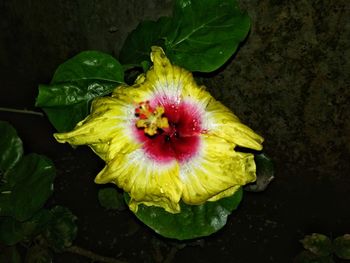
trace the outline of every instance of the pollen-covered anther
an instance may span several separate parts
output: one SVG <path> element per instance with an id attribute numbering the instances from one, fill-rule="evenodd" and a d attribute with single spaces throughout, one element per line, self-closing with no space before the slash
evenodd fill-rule
<path id="1" fill-rule="evenodd" d="M 158 129 L 167 129 L 169 126 L 168 120 L 167 118 L 162 116 L 163 115 L 165 111 L 163 106 L 158 106 L 154 109 L 155 108 L 151 107 L 149 101 L 145 101 L 147 102 L 140 102 L 138 107 L 135 110 L 135 115 L 139 118 L 136 122 L 136 127 L 139 128 L 144 128 L 144 132 L 149 135 L 153 136 L 158 133 Z"/>

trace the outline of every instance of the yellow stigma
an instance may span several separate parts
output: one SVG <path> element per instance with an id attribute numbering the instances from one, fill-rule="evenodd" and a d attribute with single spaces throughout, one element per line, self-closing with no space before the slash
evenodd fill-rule
<path id="1" fill-rule="evenodd" d="M 149 105 L 149 101 L 145 101 L 147 102 L 143 102 L 139 103 L 139 107 L 135 109 L 135 113 L 139 118 L 140 119 L 136 121 L 136 127 L 140 128 L 144 128 L 144 132 L 149 135 L 152 136 L 158 133 L 158 129 L 164 129 L 169 127 L 168 119 L 166 117 L 162 117 L 165 111 L 163 106 L 158 106 L 154 109 Z"/>

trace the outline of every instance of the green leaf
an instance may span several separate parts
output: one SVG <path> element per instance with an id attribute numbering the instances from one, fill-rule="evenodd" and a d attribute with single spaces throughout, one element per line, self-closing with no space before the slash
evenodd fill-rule
<path id="1" fill-rule="evenodd" d="M 123 196 L 123 194 L 119 193 L 116 189 L 112 187 L 107 187 L 109 188 L 104 188 L 99 190 L 98 195 L 98 199 L 101 205 L 102 206 L 107 209 L 116 210 L 124 210 L 125 208 L 125 204 Z"/>
<path id="2" fill-rule="evenodd" d="M 174 13 L 171 25 L 168 27 L 172 29 L 166 37 L 166 53 L 172 62 L 185 68 L 191 71 L 210 72 L 216 70 L 226 62 L 236 51 L 240 42 L 244 40 L 248 33 L 250 28 L 250 20 L 248 16 L 240 11 L 236 0 L 177 0 L 175 6 Z"/>
<path id="3" fill-rule="evenodd" d="M 322 257 L 330 255 L 333 251 L 332 250 L 332 242 L 326 235 L 315 233 L 311 234 L 313 235 L 307 235 L 300 241 L 303 245 L 306 250 L 308 250 L 314 254 L 318 256 Z"/>
<path id="4" fill-rule="evenodd" d="M 89 79 L 82 80 L 74 80 L 66 82 L 48 85 L 39 85 L 39 96 L 37 102 L 38 106 L 44 105 L 47 107 L 55 107 L 75 105 L 75 104 L 92 100 L 94 98 L 99 96 L 104 95 L 112 91 L 116 86 L 116 81 L 105 81 L 97 80 L 93 81 Z"/>
<path id="5" fill-rule="evenodd" d="M 86 117 L 89 113 L 90 100 L 89 102 L 83 102 L 68 106 L 69 107 L 56 107 L 42 108 L 47 115 L 50 121 L 57 130 L 59 132 L 63 132 L 72 130 L 78 122 Z"/>
<path id="6" fill-rule="evenodd" d="M 173 63 L 192 71 L 207 72 L 211 72 L 222 66 L 236 51 L 240 42 L 244 40 L 248 33 L 250 28 L 250 20 L 248 16 L 240 11 L 236 0 L 176 0 L 172 18 L 162 18 L 156 22 L 148 21 L 141 23 L 128 37 L 120 53 L 120 58 L 123 63 L 132 63 L 139 64 L 143 61 L 149 61 L 149 56 L 151 45 L 157 45 L 163 47 L 167 55 Z"/>
<path id="7" fill-rule="evenodd" d="M 34 213 L 42 207 L 53 191 L 53 181 L 55 177 L 55 169 L 51 160 L 43 156 L 35 154 L 30 154 L 23 157 L 8 173 L 6 179 L 7 179 L 6 183 L 1 186 L 0 191 L 0 216 L 11 216 L 20 221 L 24 221 L 32 217 Z"/>
<path id="8" fill-rule="evenodd" d="M 187 205 L 181 202 L 181 212 L 177 214 L 173 214 L 166 212 L 163 208 L 152 206 L 139 205 L 136 217 L 159 234 L 165 237 L 183 240 L 196 238 L 209 235 L 221 229 L 226 223 L 228 215 L 237 208 L 242 198 L 243 191 L 240 189 L 233 195 L 215 202 L 207 202 L 201 205 Z M 127 203 L 129 202 L 130 198 L 125 192 L 125 198 Z"/>
<path id="9" fill-rule="evenodd" d="M 110 55 L 102 52 L 96 51 L 84 51 L 70 59 L 65 62 L 58 67 L 52 79 L 51 84 L 60 83 L 70 81 L 89 80 L 87 79 L 94 80 L 98 79 L 110 81 L 123 82 L 123 78 L 124 76 L 121 64 L 113 57 Z"/>
<path id="10" fill-rule="evenodd" d="M 0 120 L 0 135 L 1 133 L 0 140 L 0 173 L 5 173 L 10 169 L 19 161 L 23 154 L 23 148 L 21 139 L 18 136 L 16 130 L 8 123 Z"/>
<path id="11" fill-rule="evenodd" d="M 44 234 L 44 236 L 47 241 L 49 245 L 54 251 L 58 252 L 62 252 L 66 248 L 72 246 L 72 241 L 76 238 L 77 232 L 77 226 L 75 222 L 78 218 L 72 214 L 70 210 L 64 207 L 57 206 L 50 210 L 51 216 L 51 220 L 49 225 Z"/>
<path id="12" fill-rule="evenodd" d="M 53 262 L 53 257 L 49 249 L 46 248 L 39 245 L 34 245 L 36 246 L 31 247 L 28 249 L 25 261 L 27 263 L 49 263 Z"/>
<path id="13" fill-rule="evenodd" d="M 26 221 L 22 222 L 22 230 L 25 236 L 28 237 L 33 237 L 43 232 L 46 228 L 52 218 L 51 217 L 50 211 L 46 209 L 40 209 L 33 217 Z"/>
<path id="14" fill-rule="evenodd" d="M 50 85 L 39 85 L 39 93 L 36 102 L 36 106 L 42 107 L 57 130 L 61 132 L 73 129 L 77 122 L 85 118 L 88 114 L 89 107 L 92 99 L 109 94 L 118 86 L 123 82 L 124 75 L 122 66 L 118 61 L 108 54 L 96 51 L 84 51 L 59 66 L 54 75 Z"/>
<path id="15" fill-rule="evenodd" d="M 294 259 L 293 263 L 334 263 L 334 261 L 331 255 L 325 256 L 320 256 L 316 255 L 309 251 L 305 251 L 307 250 L 300 252 L 299 255 Z"/>
<path id="16" fill-rule="evenodd" d="M 335 253 L 339 258 L 344 259 L 350 259 L 350 234 L 345 234 L 345 235 L 338 237 L 333 241 L 334 249 Z"/>
<path id="17" fill-rule="evenodd" d="M 10 246 L 6 247 L 1 247 L 0 250 L 0 262 L 17 263 L 21 263 L 21 257 L 19 252 L 18 251 L 16 246 Z"/>
<path id="18" fill-rule="evenodd" d="M 29 238 L 35 236 L 44 230 L 50 219 L 50 216 L 47 210 L 42 209 L 37 213 L 30 219 L 26 221 L 22 222 L 17 220 L 12 217 L 0 217 L 0 242 L 1 242 L 7 245 L 13 245 L 21 241 L 31 239 Z"/>
<path id="19" fill-rule="evenodd" d="M 139 24 L 135 30 L 130 33 L 125 41 L 123 46 L 120 52 L 119 57 L 121 63 L 126 64 L 133 64 L 141 66 L 142 61 L 150 61 L 151 46 L 156 45 L 163 47 L 165 47 L 164 39 L 162 39 L 165 31 L 171 19 L 167 17 L 162 17 L 155 21 L 144 21 Z"/>

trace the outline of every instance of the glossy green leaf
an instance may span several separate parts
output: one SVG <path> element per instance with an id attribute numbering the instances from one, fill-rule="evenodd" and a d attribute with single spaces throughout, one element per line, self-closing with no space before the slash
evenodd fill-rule
<path id="1" fill-rule="evenodd" d="M 165 32 L 170 21 L 170 18 L 166 17 L 162 17 L 155 21 L 145 21 L 140 23 L 135 30 L 130 33 L 125 41 L 123 46 L 120 52 L 119 57 L 121 63 L 126 64 L 133 64 L 137 65 L 141 67 L 143 61 L 150 61 L 151 46 L 156 45 L 164 47 L 164 39 Z"/>
<path id="2" fill-rule="evenodd" d="M 51 220 L 44 234 L 44 236 L 47 241 L 49 245 L 54 251 L 59 252 L 63 251 L 66 248 L 72 246 L 72 241 L 76 238 L 77 232 L 77 227 L 76 222 L 77 218 L 68 208 L 57 206 L 50 210 Z"/>
<path id="3" fill-rule="evenodd" d="M 346 259 L 350 259 L 350 234 L 345 234 L 345 235 L 338 237 L 333 241 L 334 249 L 335 253 L 339 258 Z"/>
<path id="4" fill-rule="evenodd" d="M 0 120 L 0 135 L 1 133 L 0 140 L 0 173 L 5 173 L 10 169 L 19 161 L 23 154 L 23 148 L 21 139 L 18 136 L 16 130 L 8 123 Z"/>
<path id="5" fill-rule="evenodd" d="M 50 220 L 50 216 L 47 210 L 42 209 L 31 218 L 27 221 L 21 222 L 17 220 L 12 217 L 0 217 L 0 242 L 1 242 L 7 245 L 13 245 L 21 241 L 29 239 L 43 231 Z"/>
<path id="6" fill-rule="evenodd" d="M 228 215 L 237 208 L 242 198 L 243 189 L 241 189 L 230 197 L 224 198 L 214 202 L 207 202 L 201 205 L 187 205 L 181 202 L 181 212 L 177 214 L 172 214 L 167 212 L 162 208 L 151 206 L 140 205 L 136 214 L 136 217 L 159 234 L 165 237 L 183 240 L 196 238 L 209 235 L 221 229 L 226 223 Z M 126 193 L 125 198 L 127 203 L 129 202 L 130 198 Z"/>
<path id="7" fill-rule="evenodd" d="M 331 254 L 332 252 L 332 241 L 326 235 L 315 233 L 311 234 L 313 235 L 307 235 L 300 241 L 303 245 L 305 249 L 309 251 L 318 256 L 327 256 Z"/>
<path id="8" fill-rule="evenodd" d="M 77 123 L 88 115 L 89 107 L 92 99 L 109 94 L 124 81 L 124 76 L 123 69 L 120 63 L 110 55 L 96 51 L 84 51 L 59 66 L 54 75 L 50 85 L 39 85 L 39 93 L 36 102 L 36 106 L 43 108 L 50 120 L 57 130 L 61 132 L 71 130 Z"/>
<path id="9" fill-rule="evenodd" d="M 118 84 L 114 81 L 108 81 L 84 79 L 85 80 L 72 81 L 54 84 L 48 85 L 39 85 L 39 96 L 37 101 L 37 105 L 40 106 L 45 105 L 45 107 L 54 107 L 67 106 L 74 105 L 78 103 L 89 101 L 96 97 L 110 93 Z"/>
<path id="10" fill-rule="evenodd" d="M 53 261 L 53 256 L 49 249 L 45 247 L 39 245 L 35 245 L 35 246 L 30 247 L 27 252 L 25 262 L 28 263 L 52 263 Z"/>
<path id="11" fill-rule="evenodd" d="M 240 42 L 244 40 L 248 33 L 250 28 L 250 20 L 248 16 L 240 11 L 236 0 L 177 0 L 175 6 L 174 13 L 171 25 L 168 27 L 173 30 L 166 36 L 166 52 L 171 61 L 176 64 L 182 66 L 191 71 L 210 72 L 216 70 L 226 62 L 236 51 Z"/>
<path id="12" fill-rule="evenodd" d="M 145 60 L 149 60 L 150 49 L 152 45 L 158 45 L 163 47 L 167 55 L 173 63 L 183 67 L 191 71 L 208 72 L 212 72 L 222 66 L 236 51 L 240 42 L 244 40 L 248 33 L 250 28 L 250 20 L 248 16 L 240 11 L 236 0 L 176 0 L 172 18 L 163 18 L 155 22 L 148 21 L 140 24 L 130 35 L 127 39 L 120 53 L 120 58 L 122 62 L 139 64 Z"/>
<path id="13" fill-rule="evenodd" d="M 123 194 L 118 192 L 115 188 L 111 187 L 107 187 L 109 188 L 104 188 L 99 190 L 98 195 L 98 199 L 101 205 L 102 206 L 107 209 L 114 210 L 124 210 L 125 208 L 125 202 L 123 196 Z"/>
<path id="14" fill-rule="evenodd" d="M 16 246 L 10 246 L 6 247 L 1 247 L 0 250 L 0 262 L 9 263 L 21 263 L 21 257 L 19 251 L 18 251 Z"/>
<path id="15" fill-rule="evenodd" d="M 55 177 L 55 169 L 51 160 L 43 156 L 35 154 L 30 154 L 25 156 L 9 171 L 6 177 L 6 183 L 1 186 L 0 191 L 0 216 L 11 216 L 20 221 L 24 221 L 32 217 L 34 213 L 42 207 L 53 191 L 53 181 Z"/>
<path id="16" fill-rule="evenodd" d="M 115 58 L 108 54 L 102 52 L 96 51 L 84 51 L 70 59 L 65 62 L 58 67 L 52 79 L 51 84 L 60 83 L 70 81 L 88 80 L 86 79 L 95 80 L 97 79 L 102 80 L 106 80 L 119 82 L 123 82 L 124 73 L 120 64 Z"/>

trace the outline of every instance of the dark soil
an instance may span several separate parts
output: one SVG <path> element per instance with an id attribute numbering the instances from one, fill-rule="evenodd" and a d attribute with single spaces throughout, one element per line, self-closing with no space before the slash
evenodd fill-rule
<path id="1" fill-rule="evenodd" d="M 246 193 L 240 207 L 229 217 L 227 225 L 219 232 L 209 237 L 182 243 L 162 238 L 143 225 L 128 211 L 107 211 L 100 206 L 97 199 L 97 190 L 102 187 L 93 183 L 94 177 L 103 166 L 103 162 L 86 147 L 74 148 L 56 143 L 52 136 L 55 131 L 45 117 L 22 114 L 0 112 L 0 119 L 9 121 L 17 130 L 24 143 L 27 152 L 35 152 L 46 155 L 53 160 L 57 168 L 54 194 L 48 205 L 60 204 L 68 207 L 78 218 L 79 234 L 74 244 L 102 255 L 113 257 L 130 262 L 291 262 L 302 248 L 299 242 L 306 234 L 317 232 L 336 237 L 350 232 L 350 105 L 350 47 L 350 4 L 347 0 L 293 1 L 279 1 L 269 0 L 255 1 L 241 0 L 242 9 L 246 9 L 252 19 L 252 30 L 247 40 L 234 58 L 210 78 L 205 76 L 203 80 L 212 94 L 235 112 L 242 120 L 265 138 L 264 151 L 274 160 L 276 168 L 275 179 L 264 193 Z M 81 0 L 29 1 L 1 1 L 0 6 L 1 15 L 0 66 L 1 87 L 0 107 L 33 109 L 38 83 L 48 83 L 56 67 L 68 58 L 82 50 L 95 49 L 113 54 L 117 54 L 126 36 L 141 20 L 152 19 L 170 13 L 171 1 L 150 0 L 146 1 L 128 0 L 85 1 Z M 91 262 L 88 259 L 69 253 L 55 255 L 55 262 Z"/>

